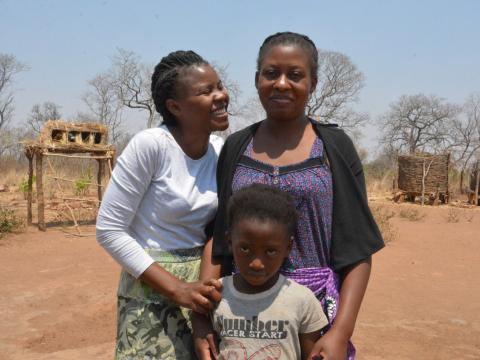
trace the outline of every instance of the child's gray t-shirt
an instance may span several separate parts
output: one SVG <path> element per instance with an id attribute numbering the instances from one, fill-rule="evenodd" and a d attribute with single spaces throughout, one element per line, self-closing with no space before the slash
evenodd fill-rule
<path id="1" fill-rule="evenodd" d="M 223 284 L 222 299 L 213 314 L 213 326 L 220 338 L 220 358 L 253 359 L 270 357 L 276 359 L 301 359 L 301 352 L 298 334 L 314 332 L 323 328 L 328 322 L 320 303 L 309 289 L 290 280 L 281 275 L 273 287 L 263 292 L 255 294 L 240 293 L 233 287 L 233 276 L 229 276 L 222 279 Z"/>

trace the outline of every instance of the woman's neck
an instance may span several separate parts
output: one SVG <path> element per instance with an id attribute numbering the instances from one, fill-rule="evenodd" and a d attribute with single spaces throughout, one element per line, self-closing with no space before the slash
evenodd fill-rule
<path id="1" fill-rule="evenodd" d="M 207 152 L 208 148 L 210 134 L 202 133 L 196 133 L 189 131 L 184 131 L 179 125 L 174 127 L 168 127 L 170 132 L 178 144 L 186 155 L 193 159 L 198 159 L 202 157 Z"/>
<path id="2" fill-rule="evenodd" d="M 274 137 L 278 139 L 291 139 L 299 136 L 301 137 L 304 132 L 306 127 L 310 124 L 308 117 L 304 115 L 292 120 L 278 120 L 272 119 L 267 117 L 263 124 L 265 131 L 269 133 Z"/>

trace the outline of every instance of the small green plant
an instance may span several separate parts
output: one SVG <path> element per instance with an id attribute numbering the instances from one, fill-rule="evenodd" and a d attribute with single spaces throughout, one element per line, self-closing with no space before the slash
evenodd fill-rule
<path id="1" fill-rule="evenodd" d="M 25 199 L 26 199 L 28 192 L 28 176 L 25 176 L 21 181 L 19 185 L 19 189 L 23 194 Z M 36 180 L 36 176 L 34 174 L 32 177 L 32 188 L 34 183 L 35 185 Z"/>
<path id="2" fill-rule="evenodd" d="M 87 193 L 88 189 L 91 184 L 93 176 L 92 175 L 90 169 L 89 169 L 85 175 L 81 178 L 76 180 L 74 184 L 75 184 L 75 195 L 80 196 L 85 196 Z"/>
<path id="3" fill-rule="evenodd" d="M 418 221 L 422 220 L 425 216 L 425 213 L 422 212 L 417 209 L 411 207 L 400 209 L 399 216 L 402 218 L 406 219 L 410 221 Z"/>
<path id="4" fill-rule="evenodd" d="M 397 231 L 390 221 L 395 215 L 395 212 L 384 207 L 385 206 L 378 205 L 376 206 L 372 206 L 371 209 L 373 215 L 379 228 L 385 242 L 388 243 L 393 240 L 397 237 Z"/>
<path id="5" fill-rule="evenodd" d="M 12 210 L 4 207 L 0 207 L 0 239 L 7 233 L 9 233 L 24 227 L 25 223 L 25 219 L 20 217 Z"/>

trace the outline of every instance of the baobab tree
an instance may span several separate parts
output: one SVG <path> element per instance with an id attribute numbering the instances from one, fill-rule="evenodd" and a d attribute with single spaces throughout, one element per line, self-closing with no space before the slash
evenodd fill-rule
<path id="1" fill-rule="evenodd" d="M 398 152 L 405 152 L 412 154 L 418 151 L 425 151 L 436 153 L 444 149 L 448 140 L 449 134 L 453 121 L 459 113 L 459 107 L 433 95 L 427 96 L 423 94 L 401 96 L 399 100 L 391 104 L 388 112 L 380 117 L 379 121 L 381 128 L 381 141 L 384 145 L 393 149 Z"/>

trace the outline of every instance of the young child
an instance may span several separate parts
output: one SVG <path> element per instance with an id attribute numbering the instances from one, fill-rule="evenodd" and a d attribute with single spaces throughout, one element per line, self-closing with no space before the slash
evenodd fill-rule
<path id="1" fill-rule="evenodd" d="M 223 286 L 222 299 L 213 313 L 213 326 L 220 339 L 220 359 L 307 359 L 314 344 L 320 337 L 320 331 L 328 322 L 320 303 L 309 289 L 290 280 L 279 273 L 279 269 L 290 251 L 295 229 L 297 215 L 291 196 L 280 190 L 266 185 L 254 184 L 235 193 L 229 201 L 228 214 L 229 231 L 227 235 L 230 239 L 237 273 L 221 279 Z"/>

